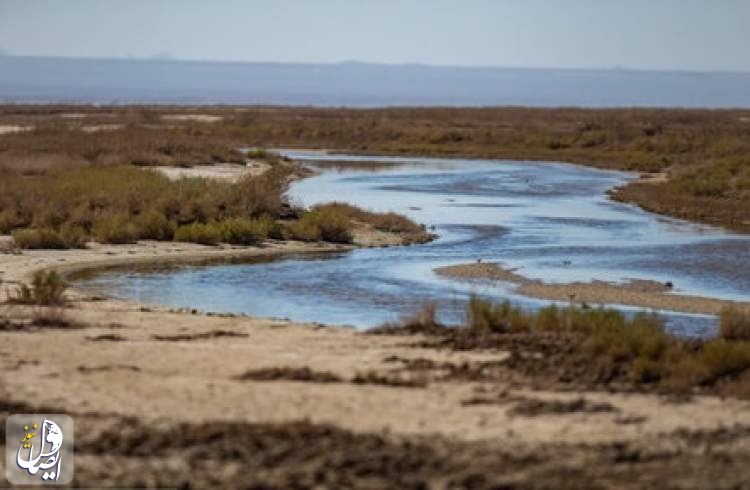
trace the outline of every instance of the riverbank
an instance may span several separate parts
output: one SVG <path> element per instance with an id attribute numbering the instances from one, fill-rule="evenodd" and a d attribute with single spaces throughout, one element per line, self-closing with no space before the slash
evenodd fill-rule
<path id="1" fill-rule="evenodd" d="M 75 481 L 81 485 L 173 485 L 189 481 L 192 485 L 227 486 L 238 482 L 282 486 L 292 482 L 413 486 L 449 481 L 479 488 L 504 483 L 526 488 L 565 481 L 576 487 L 596 485 L 639 488 L 668 484 L 698 486 L 741 482 L 746 469 L 741 463 L 750 453 L 750 401 L 701 395 L 677 398 L 656 393 L 608 392 L 584 386 L 570 391 L 514 368 L 509 359 L 527 355 L 522 344 L 460 350 L 441 347 L 426 336 L 372 335 L 341 328 L 142 305 L 74 291 L 63 311 L 69 327 L 35 326 L 28 321 L 41 307 L 1 304 L 3 321 L 0 328 L 0 413 L 42 411 L 71 414 L 82 429 L 78 435 Z M 74 251 L 26 251 L 19 255 L 0 255 L 0 267 L 6 291 L 38 270 L 52 268 L 67 272 L 129 263 L 174 263 L 263 256 L 275 254 L 345 250 L 349 246 L 274 242 L 261 247 L 205 247 L 200 245 L 144 242 L 133 245 L 109 245 Z M 242 447 L 256 448 L 247 454 Z"/>
<path id="2" fill-rule="evenodd" d="M 686 295 L 673 292 L 673 286 L 653 281 L 633 279 L 624 283 L 613 283 L 596 280 L 590 282 L 548 283 L 526 277 L 497 263 L 473 263 L 436 268 L 435 272 L 440 275 L 454 279 L 468 281 L 499 281 L 514 284 L 516 293 L 535 298 L 592 305 L 624 305 L 644 308 L 688 313 L 717 315 L 723 310 L 730 307 L 750 313 L 750 302 L 734 301 Z"/>

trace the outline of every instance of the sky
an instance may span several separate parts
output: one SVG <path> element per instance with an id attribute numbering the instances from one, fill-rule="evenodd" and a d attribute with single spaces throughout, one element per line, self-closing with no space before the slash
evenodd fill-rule
<path id="1" fill-rule="evenodd" d="M 195 60 L 329 63 L 347 61 L 386 63 L 415 63 L 435 65 L 568 68 L 616 68 L 701 71 L 750 71 L 750 0 L 238 0 L 0 0 L 0 54 L 21 55 L 112 58 L 167 58 Z"/>

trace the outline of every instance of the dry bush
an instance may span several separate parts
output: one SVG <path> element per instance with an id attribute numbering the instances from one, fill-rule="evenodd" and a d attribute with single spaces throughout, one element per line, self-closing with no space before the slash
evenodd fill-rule
<path id="1" fill-rule="evenodd" d="M 288 228 L 290 237 L 294 239 L 306 241 L 316 241 L 321 240 L 336 243 L 351 243 L 353 239 L 351 232 L 353 226 L 351 220 L 347 214 L 334 207 L 326 207 L 324 206 L 315 208 L 302 214 L 298 221 L 290 224 Z"/>
<path id="2" fill-rule="evenodd" d="M 10 302 L 18 304 L 36 305 L 43 306 L 60 306 L 65 304 L 65 298 L 64 293 L 68 286 L 62 277 L 56 271 L 39 271 L 34 274 L 30 287 L 24 284 L 20 286 L 16 294 L 10 298 Z"/>
<path id="3" fill-rule="evenodd" d="M 222 232 L 216 224 L 193 223 L 188 225 L 183 225 L 177 228 L 175 232 L 174 238 L 176 241 L 196 243 L 206 245 L 216 245 L 222 240 Z"/>
<path id="4" fill-rule="evenodd" d="M 719 334 L 721 338 L 728 340 L 735 340 L 750 341 L 750 314 L 731 307 L 723 309 L 720 315 L 720 319 Z"/>
<path id="5" fill-rule="evenodd" d="M 116 244 L 126 244 L 135 243 L 139 237 L 139 231 L 129 215 L 124 213 L 118 213 L 120 214 L 104 215 L 96 219 L 92 227 L 91 233 L 95 240 L 101 243 Z"/>
<path id="6" fill-rule="evenodd" d="M 228 221 L 226 229 L 238 228 L 247 219 L 254 228 L 253 234 L 260 238 L 283 236 L 282 229 L 273 218 L 283 211 L 282 195 L 286 188 L 285 168 L 260 177 L 244 179 L 235 184 L 205 179 L 191 178 L 171 181 L 159 173 L 130 166 L 105 167 L 84 167 L 32 176 L 9 174 L 0 179 L 0 226 L 12 229 L 21 248 L 63 248 L 82 247 L 89 235 L 101 243 L 131 243 L 141 239 L 172 240 L 178 226 Z M 226 240 L 232 243 L 254 243 L 257 239 L 238 238 L 236 233 Z M 186 239 L 187 231 L 183 229 L 180 239 Z"/>

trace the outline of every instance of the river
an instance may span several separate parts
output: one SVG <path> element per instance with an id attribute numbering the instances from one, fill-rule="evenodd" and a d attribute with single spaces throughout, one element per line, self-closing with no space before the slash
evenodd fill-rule
<path id="1" fill-rule="evenodd" d="M 357 250 L 322 256 L 290 256 L 271 261 L 143 270 L 111 270 L 81 280 L 75 285 L 134 300 L 213 311 L 242 313 L 365 328 L 398 320 L 401 316 L 417 309 L 425 299 L 438 301 L 440 318 L 449 323 L 461 322 L 466 298 L 473 293 L 511 300 L 531 309 L 550 303 L 513 294 L 508 283 L 467 284 L 435 275 L 434 267 L 475 261 L 500 262 L 528 277 L 553 282 L 601 280 L 622 281 L 634 278 L 673 282 L 676 292 L 721 298 L 748 300 L 750 291 L 750 237 L 732 234 L 718 229 L 659 216 L 606 198 L 606 191 L 635 177 L 631 174 L 560 163 L 524 162 L 466 159 L 371 157 L 286 151 L 287 156 L 306 161 L 320 174 L 293 184 L 288 194 L 292 202 L 307 206 L 336 200 L 352 203 L 371 210 L 400 212 L 434 229 L 440 238 L 425 245 Z M 709 335 L 714 329 L 715 317 L 664 312 L 669 330 L 685 335 Z"/>

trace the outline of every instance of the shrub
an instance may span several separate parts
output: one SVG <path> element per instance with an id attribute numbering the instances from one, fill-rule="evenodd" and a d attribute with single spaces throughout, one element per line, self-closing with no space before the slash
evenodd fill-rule
<path id="1" fill-rule="evenodd" d="M 287 227 L 289 237 L 295 240 L 306 241 L 320 241 L 322 236 L 321 231 L 317 223 L 309 219 L 300 219 L 291 223 Z"/>
<path id="2" fill-rule="evenodd" d="M 64 249 L 68 248 L 62 236 L 53 229 L 37 229 L 17 230 L 13 232 L 13 238 L 15 243 L 22 249 Z"/>
<path id="3" fill-rule="evenodd" d="M 561 331 L 565 323 L 562 312 L 556 305 L 553 304 L 549 306 L 541 309 L 537 314 L 535 323 L 535 327 L 540 330 L 547 331 Z"/>
<path id="4" fill-rule="evenodd" d="M 313 211 L 328 211 L 348 217 L 349 219 L 372 225 L 376 229 L 389 232 L 398 233 L 419 233 L 424 232 L 424 227 L 414 222 L 405 216 L 393 212 L 383 213 L 377 213 L 365 210 L 349 204 L 338 202 L 327 203 L 329 204 L 318 205 L 313 208 Z"/>
<path id="5" fill-rule="evenodd" d="M 255 225 L 258 227 L 263 237 L 274 239 L 284 239 L 285 237 L 284 227 L 269 215 L 264 215 L 254 220 Z"/>
<path id="6" fill-rule="evenodd" d="M 352 225 L 350 219 L 344 214 L 329 208 L 318 208 L 302 216 L 301 220 L 310 219 L 319 227 L 322 240 L 337 243 L 351 243 L 353 239 L 351 232 Z"/>
<path id="7" fill-rule="evenodd" d="M 138 229 L 128 214 L 117 214 L 99 217 L 94 223 L 92 230 L 93 237 L 100 243 L 115 244 L 120 244 L 135 243 L 139 237 Z"/>
<path id="8" fill-rule="evenodd" d="M 222 240 L 222 233 L 218 226 L 214 224 L 193 223 L 188 225 L 183 225 L 177 228 L 175 232 L 174 239 L 181 242 L 189 242 L 207 245 L 216 245 Z"/>
<path id="9" fill-rule="evenodd" d="M 616 361 L 633 361 L 639 358 L 650 360 L 659 360 L 666 351 L 669 343 L 669 339 L 658 316 L 647 314 L 637 314 L 631 321 L 626 321 L 622 314 L 613 310 L 600 310 L 602 314 L 589 316 L 586 329 L 591 333 L 587 341 L 588 347 L 598 353 L 605 354 Z"/>
<path id="10" fill-rule="evenodd" d="M 243 218 L 235 218 L 224 221 L 217 225 L 221 236 L 221 241 L 228 243 L 240 245 L 250 245 L 255 244 L 263 240 L 266 236 L 265 231 L 259 222 Z"/>
<path id="11" fill-rule="evenodd" d="M 255 217 L 267 214 L 274 216 L 278 216 L 283 206 L 282 196 L 287 187 L 287 177 L 286 170 L 279 165 L 259 176 L 247 176 L 240 179 L 231 189 L 231 199 L 241 211 L 241 215 Z"/>
<path id="12" fill-rule="evenodd" d="M 740 312 L 739 310 L 729 307 L 721 311 L 720 318 L 719 333 L 720 337 L 729 340 L 737 340 L 750 341 L 750 314 Z"/>
<path id="13" fill-rule="evenodd" d="M 311 210 L 304 213 L 297 222 L 290 224 L 289 228 L 290 236 L 295 239 L 306 241 L 317 241 L 321 240 L 336 243 L 351 243 L 353 239 L 351 232 L 352 226 L 351 220 L 347 211 L 337 206 L 326 205 L 316 207 Z"/>
<path id="14" fill-rule="evenodd" d="M 137 230 L 138 237 L 141 239 L 162 240 L 171 240 L 174 236 L 176 225 L 167 219 L 165 215 L 155 210 L 149 210 L 135 218 L 134 225 Z"/>
<path id="15" fill-rule="evenodd" d="M 701 376 L 701 382 L 706 383 L 714 382 L 720 378 L 737 376 L 750 368 L 750 343 L 744 342 L 733 342 L 722 339 L 716 339 L 705 344 L 699 354 L 697 358 L 699 365 L 698 371 Z"/>
<path id="16" fill-rule="evenodd" d="M 64 293 L 67 288 L 67 284 L 57 272 L 53 271 L 39 271 L 34 274 L 30 287 L 24 284 L 19 289 L 15 297 L 11 298 L 12 302 L 24 304 L 30 304 L 48 306 L 57 306 L 65 304 Z"/>
<path id="17" fill-rule="evenodd" d="M 85 248 L 88 239 L 88 235 L 83 227 L 66 223 L 61 226 L 59 234 L 63 242 L 67 248 Z"/>
<path id="18" fill-rule="evenodd" d="M 171 181 L 158 172 L 124 165 L 70 168 L 34 176 L 6 173 L 0 179 L 0 232 L 6 232 L 33 223 L 35 228 L 57 230 L 66 223 L 91 231 L 98 240 L 108 243 L 131 242 L 140 237 L 160 240 L 171 239 L 177 224 L 204 223 L 242 217 L 278 216 L 282 208 L 282 194 L 286 187 L 287 166 L 279 166 L 259 177 L 246 177 L 235 184 L 207 179 L 189 178 Z M 278 227 L 274 230 L 269 227 L 269 231 L 278 234 Z"/>
<path id="19" fill-rule="evenodd" d="M 15 228 L 19 225 L 18 220 L 16 213 L 12 212 L 8 210 L 3 210 L 5 211 L 0 211 L 0 234 L 6 234 L 11 232 Z"/>
<path id="20" fill-rule="evenodd" d="M 490 332 L 501 333 L 511 331 L 520 331 L 529 330 L 530 326 L 530 318 L 518 308 L 511 305 L 509 300 L 499 304 L 472 294 L 467 306 L 467 312 L 469 328 L 476 331 L 485 333 Z"/>

